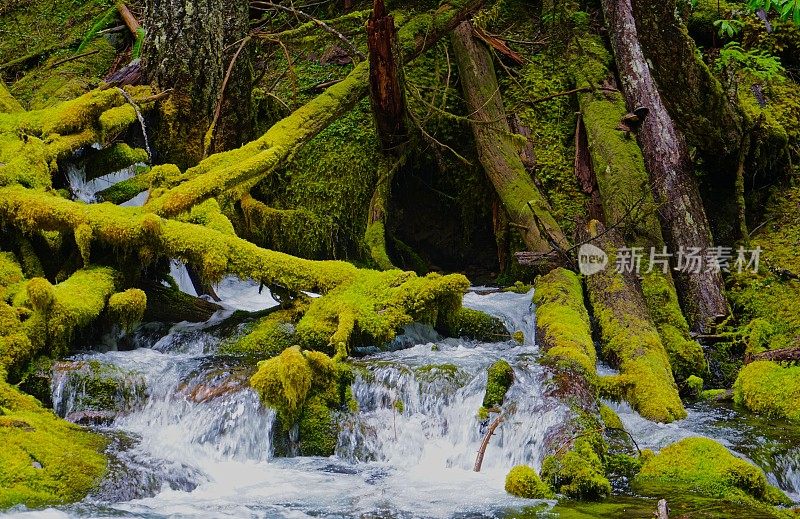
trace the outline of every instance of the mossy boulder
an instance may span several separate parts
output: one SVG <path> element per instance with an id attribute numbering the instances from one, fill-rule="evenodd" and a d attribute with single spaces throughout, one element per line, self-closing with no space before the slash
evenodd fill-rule
<path id="1" fill-rule="evenodd" d="M 607 496 L 611 493 L 611 484 L 606 477 L 602 460 L 593 447 L 590 441 L 584 438 L 578 438 L 567 452 L 549 456 L 544 461 L 542 467 L 542 477 L 545 482 L 558 493 L 577 499 L 590 500 L 600 499 Z"/>
<path id="2" fill-rule="evenodd" d="M 257 391 L 265 405 L 275 409 L 282 432 L 287 433 L 297 424 L 299 432 L 297 451 L 302 455 L 312 455 L 327 456 L 333 454 L 337 442 L 338 430 L 332 412 L 347 406 L 352 399 L 349 387 L 353 375 L 348 365 L 333 360 L 323 353 L 314 351 L 301 351 L 298 346 L 285 349 L 279 356 L 259 363 L 258 370 L 250 379 L 251 386 Z"/>
<path id="3" fill-rule="evenodd" d="M 800 422 L 800 366 L 793 366 L 785 367 L 771 361 L 756 361 L 747 365 L 740 371 L 733 388 L 734 401 L 754 412 L 762 414 L 775 418 L 784 418 Z"/>
<path id="4" fill-rule="evenodd" d="M 482 342 L 499 342 L 507 340 L 511 337 L 508 330 L 502 322 L 496 317 L 489 315 L 481 311 L 463 307 L 441 317 L 438 328 L 443 334 L 452 337 L 464 337 Z"/>
<path id="5" fill-rule="evenodd" d="M 106 445 L 105 439 L 58 418 L 51 411 L 43 409 L 34 398 L 23 394 L 6 383 L 0 380 L 0 444 L 4 445 L 0 451 L 0 510 L 17 505 L 35 508 L 74 502 L 84 498 L 99 482 L 106 470 L 106 458 L 102 453 Z"/>
<path id="6" fill-rule="evenodd" d="M 754 500 L 772 504 L 788 503 L 788 499 L 779 491 L 770 487 L 762 470 L 735 456 L 722 445 L 715 441 L 707 438 L 691 437 L 669 445 L 655 455 L 645 455 L 641 470 L 633 482 L 633 488 L 642 495 L 661 496 L 670 492 L 682 494 L 687 493 L 726 499 L 733 501 Z"/>
<path id="7" fill-rule="evenodd" d="M 555 495 L 542 480 L 532 467 L 525 465 L 517 465 L 510 470 L 505 479 L 505 491 L 515 496 L 530 499 L 552 499 Z"/>

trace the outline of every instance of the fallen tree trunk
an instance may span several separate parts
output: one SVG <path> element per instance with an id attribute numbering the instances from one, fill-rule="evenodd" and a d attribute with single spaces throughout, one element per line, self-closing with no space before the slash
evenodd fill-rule
<path id="1" fill-rule="evenodd" d="M 626 113 L 625 100 L 620 92 L 598 86 L 615 84 L 609 68 L 613 60 L 600 37 L 583 37 L 581 41 L 579 58 L 582 66 L 575 67 L 575 85 L 581 91 L 578 95 L 579 106 L 586 129 L 587 142 L 605 216 L 604 226 L 615 228 L 629 247 L 640 247 L 644 254 L 642 268 L 647 271 L 651 246 L 660 253 L 664 244 L 658 217 L 658 207 L 654 201 L 641 151 L 636 141 L 615 128 Z M 653 271 L 641 276 L 642 291 L 669 358 L 675 380 L 681 382 L 692 375 L 705 376 L 706 364 L 701 346 L 691 338 L 689 327 L 679 305 L 671 272 L 660 265 L 651 264 Z"/>
<path id="2" fill-rule="evenodd" d="M 545 253 L 554 250 L 566 250 L 568 246 L 565 236 L 550 212 L 549 205 L 534 183 L 521 161 L 518 146 L 514 143 L 503 106 L 490 52 L 483 42 L 474 38 L 472 26 L 469 22 L 463 22 L 453 32 L 452 43 L 480 161 L 488 178 L 494 186 L 511 221 L 520 231 L 524 242 L 530 251 Z"/>
<path id="3" fill-rule="evenodd" d="M 234 188 L 240 189 L 242 194 L 248 192 L 249 188 L 292 158 L 297 151 L 342 114 L 349 110 L 368 92 L 369 78 L 369 62 L 362 62 L 356 66 L 344 80 L 333 85 L 311 101 L 274 125 L 261 137 L 238 149 L 212 155 L 170 182 L 171 189 L 159 193 L 145 206 L 150 210 L 164 216 L 174 215 L 184 211 L 199 202 Z M 481 5 L 481 0 L 458 0 L 442 6 L 434 12 L 424 14 L 408 22 L 398 32 L 398 43 L 402 62 L 408 62 L 426 50 Z"/>
<path id="4" fill-rule="evenodd" d="M 777 362 L 790 362 L 795 363 L 800 362 L 800 346 L 794 346 L 790 347 L 767 351 L 756 354 L 745 360 L 749 363 L 754 361 L 765 360 Z"/>
<path id="5" fill-rule="evenodd" d="M 157 282 L 150 282 L 143 285 L 143 289 L 147 297 L 147 305 L 144 317 L 145 321 L 167 322 L 168 323 L 185 321 L 192 322 L 205 322 L 221 307 L 204 299 L 191 296 L 173 288 L 167 287 Z"/>
<path id="6" fill-rule="evenodd" d="M 606 396 L 625 399 L 643 416 L 650 420 L 667 423 L 686 416 L 672 373 L 668 357 L 649 312 L 634 272 L 624 270 L 620 272 L 611 267 L 585 277 L 586 287 L 601 334 L 601 351 L 606 361 L 619 368 L 621 375 L 606 378 Z M 605 229 L 601 223 L 594 221 L 579 227 L 579 237 L 602 249 L 608 256 L 610 266 L 615 265 L 619 249 L 624 247 L 624 242 L 613 229 Z"/>
<path id="7" fill-rule="evenodd" d="M 638 135 L 654 196 L 659 208 L 659 216 L 666 243 L 674 254 L 696 250 L 703 259 L 712 246 L 711 234 L 693 170 L 693 163 L 684 137 L 668 113 L 660 95 L 641 47 L 631 8 L 631 0 L 603 0 L 602 4 L 629 109 L 644 107 L 649 111 L 639 129 Z M 729 313 L 721 273 L 701 266 L 702 268 L 677 270 L 676 283 L 683 307 L 693 332 L 705 333 Z"/>

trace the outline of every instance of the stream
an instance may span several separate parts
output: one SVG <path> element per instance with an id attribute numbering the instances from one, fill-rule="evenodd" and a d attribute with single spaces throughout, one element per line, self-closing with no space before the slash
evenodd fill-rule
<path id="1" fill-rule="evenodd" d="M 97 421 L 92 427 L 109 438 L 110 471 L 98 489 L 81 503 L 35 512 L 11 512 L 24 517 L 320 517 L 465 518 L 512 517 L 607 517 L 552 509 L 553 502 L 539 502 L 512 497 L 503 490 L 505 474 L 515 464 L 526 463 L 539 469 L 544 456 L 543 437 L 569 416 L 567 407 L 544 395 L 548 374 L 537 362 L 531 294 L 467 292 L 463 305 L 500 317 L 511 330 L 523 330 L 526 342 L 477 343 L 469 340 L 442 339 L 430 328 L 412 324 L 390 349 L 353 360 L 357 375 L 352 388 L 359 410 L 338 415 L 342 427 L 334 457 L 274 457 L 271 436 L 275 413 L 261 406 L 257 395 L 246 385 L 254 363 L 216 353 L 231 327 L 224 324 L 235 308 L 256 311 L 276 304 L 266 291 L 259 295 L 257 284 L 227 277 L 218 288 L 225 308 L 204 324 L 181 323 L 167 330 L 147 324 L 137 332 L 134 351 L 87 351 L 55 365 L 52 388 L 55 411 L 68 419 Z M 800 452 L 796 439 L 782 436 L 780 427 L 768 427 L 716 403 L 690 406 L 688 419 L 668 425 L 647 422 L 625 404 L 612 404 L 641 448 L 657 448 L 688 435 L 705 435 L 719 440 L 764 468 L 770 480 L 798 500 L 800 487 Z M 509 361 L 517 377 L 506 398 L 515 404 L 487 448 L 482 472 L 471 470 L 486 426 L 476 418 L 486 385 L 486 368 L 499 357 Z M 97 399 L 83 374 L 89 368 L 113 380 L 115 415 L 92 415 Z M 402 413 L 394 404 L 403 401 Z"/>

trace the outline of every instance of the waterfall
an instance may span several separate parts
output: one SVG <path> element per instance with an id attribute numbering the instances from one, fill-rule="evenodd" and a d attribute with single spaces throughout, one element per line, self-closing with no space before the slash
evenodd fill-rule
<path id="1" fill-rule="evenodd" d="M 144 118 L 138 106 L 129 94 L 123 88 L 117 87 L 116 88 L 126 100 L 134 109 L 142 131 L 145 149 L 148 155 L 148 163 L 152 163 L 152 152 L 149 143 L 147 130 Z"/>

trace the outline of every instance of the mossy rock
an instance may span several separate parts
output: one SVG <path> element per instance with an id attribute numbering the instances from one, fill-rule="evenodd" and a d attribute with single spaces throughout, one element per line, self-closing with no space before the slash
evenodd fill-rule
<path id="1" fill-rule="evenodd" d="M 486 389 L 482 405 L 484 408 L 489 409 L 502 406 L 506 394 L 508 390 L 514 382 L 514 373 L 513 369 L 507 361 L 501 359 L 493 363 L 487 370 L 487 382 Z"/>
<path id="2" fill-rule="evenodd" d="M 548 456 L 544 461 L 542 467 L 542 477 L 545 482 L 558 493 L 577 499 L 590 500 L 602 499 L 611 493 L 611 485 L 605 474 L 603 463 L 589 441 L 583 438 L 578 438 L 571 449 L 562 454 Z"/>
<path id="3" fill-rule="evenodd" d="M 6 383 L 0 381 L 0 443 L 3 447 L 0 451 L 0 510 L 17 505 L 37 508 L 74 502 L 84 498 L 99 482 L 106 470 L 106 458 L 102 453 L 107 443 L 104 438 L 58 418 L 50 411 L 42 408 L 34 398 L 23 394 Z"/>
<path id="4" fill-rule="evenodd" d="M 525 465 L 517 465 L 510 470 L 505 479 L 505 491 L 515 496 L 530 499 L 552 499 L 555 495 L 542 480 L 532 467 Z"/>
<path id="5" fill-rule="evenodd" d="M 633 481 L 634 490 L 644 495 L 659 496 L 671 492 L 695 494 L 711 497 L 728 499 L 732 501 L 749 500 L 772 504 L 789 503 L 788 498 L 776 489 L 770 489 L 763 471 L 746 461 L 735 456 L 722 445 L 708 438 L 693 437 L 681 440 L 662 449 L 658 454 L 645 456 L 641 471 Z"/>
<path id="6" fill-rule="evenodd" d="M 482 342 L 499 342 L 510 339 L 511 335 L 503 323 L 497 317 L 491 316 L 481 311 L 463 307 L 447 315 L 443 315 L 438 327 L 443 334 L 452 337 L 463 337 Z"/>
<path id="7" fill-rule="evenodd" d="M 755 361 L 745 366 L 739 374 L 733 388 L 734 401 L 754 412 L 774 418 L 784 418 L 795 421 L 800 421 L 800 366 L 784 367 L 777 363 L 769 361 Z"/>

